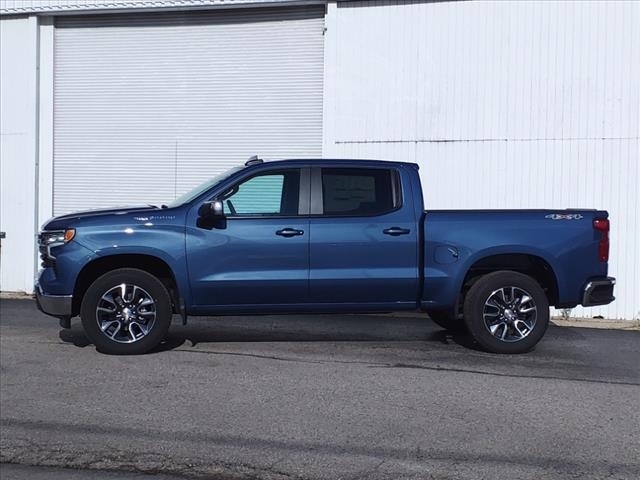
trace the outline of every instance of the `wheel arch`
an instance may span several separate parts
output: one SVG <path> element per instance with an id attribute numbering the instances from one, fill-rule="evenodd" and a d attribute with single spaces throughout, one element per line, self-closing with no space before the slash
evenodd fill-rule
<path id="1" fill-rule="evenodd" d="M 82 300 L 86 292 L 92 283 L 102 275 L 110 271 L 120 268 L 136 268 L 147 272 L 153 275 L 163 283 L 169 293 L 172 303 L 172 308 L 175 313 L 180 313 L 181 298 L 178 284 L 174 273 L 170 266 L 163 260 L 152 255 L 140 254 L 116 254 L 97 258 L 85 265 L 78 275 L 74 286 L 72 310 L 74 316 L 79 314 Z"/>
<path id="2" fill-rule="evenodd" d="M 505 253 L 488 255 L 478 259 L 468 268 L 461 285 L 460 306 L 464 301 L 464 297 L 470 288 L 476 280 L 486 274 L 498 271 L 515 271 L 530 276 L 538 282 L 544 291 L 548 299 L 549 305 L 553 305 L 557 304 L 559 296 L 559 290 L 557 277 L 550 263 L 539 255 L 528 253 Z"/>

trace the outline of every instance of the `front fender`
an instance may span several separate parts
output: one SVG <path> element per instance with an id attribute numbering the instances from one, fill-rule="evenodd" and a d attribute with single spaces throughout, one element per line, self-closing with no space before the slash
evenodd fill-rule
<path id="1" fill-rule="evenodd" d="M 165 263 L 172 272 L 181 296 L 188 302 L 191 294 L 186 266 L 185 245 L 185 236 L 184 227 L 169 227 L 164 225 L 162 229 L 141 225 L 119 229 L 98 230 L 84 233 L 78 241 L 83 243 L 87 247 L 95 252 L 95 258 L 107 258 L 112 256 L 129 255 L 139 255 L 157 258 Z"/>

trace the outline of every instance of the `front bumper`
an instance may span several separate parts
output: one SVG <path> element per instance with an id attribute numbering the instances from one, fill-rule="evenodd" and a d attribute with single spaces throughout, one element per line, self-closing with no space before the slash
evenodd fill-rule
<path id="1" fill-rule="evenodd" d="M 596 278 L 592 279 L 585 285 L 582 302 L 582 306 L 588 306 L 605 305 L 611 303 L 615 298 L 613 292 L 616 281 L 614 277 L 603 277 L 601 278 Z"/>
<path id="2" fill-rule="evenodd" d="M 56 317 L 72 317 L 72 303 L 73 295 L 48 295 L 43 292 L 39 284 L 36 283 L 35 288 L 34 286 L 35 297 L 38 309 L 44 313 Z"/>

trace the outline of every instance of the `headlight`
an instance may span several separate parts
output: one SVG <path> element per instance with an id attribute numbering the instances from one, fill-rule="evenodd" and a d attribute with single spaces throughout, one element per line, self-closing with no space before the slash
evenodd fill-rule
<path id="1" fill-rule="evenodd" d="M 75 229 L 65 229 L 67 230 L 53 231 L 44 231 L 40 233 L 39 238 L 39 242 L 40 246 L 47 246 L 51 247 L 61 245 L 70 241 L 74 238 L 75 234 Z"/>
<path id="2" fill-rule="evenodd" d="M 65 229 L 67 230 L 45 231 L 41 232 L 38 237 L 38 242 L 41 258 L 43 261 L 42 267 L 51 266 L 55 263 L 55 257 L 51 252 L 51 248 L 57 247 L 65 244 L 71 241 L 75 235 L 75 229 Z"/>

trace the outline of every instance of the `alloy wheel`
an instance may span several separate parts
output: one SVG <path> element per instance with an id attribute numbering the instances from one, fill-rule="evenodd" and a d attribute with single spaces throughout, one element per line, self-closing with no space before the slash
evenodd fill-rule
<path id="1" fill-rule="evenodd" d="M 108 290 L 99 300 L 96 310 L 96 319 L 101 332 L 110 339 L 119 343 L 131 343 L 136 342 L 147 336 L 153 328 L 157 314 L 155 300 L 145 289 L 133 284 L 122 283 Z"/>
<path id="2" fill-rule="evenodd" d="M 518 342 L 527 337 L 534 329 L 537 319 L 537 307 L 532 295 L 524 289 L 513 286 L 506 286 L 493 291 L 484 303 L 483 317 L 484 325 L 494 338 L 504 342 Z"/>

